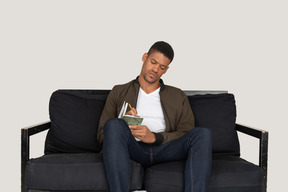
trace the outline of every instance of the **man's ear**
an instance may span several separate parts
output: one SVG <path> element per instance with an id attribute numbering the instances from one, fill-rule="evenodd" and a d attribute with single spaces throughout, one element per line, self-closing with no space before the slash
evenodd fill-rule
<path id="1" fill-rule="evenodd" d="M 144 53 L 142 57 L 142 60 L 144 63 L 147 58 L 148 56 L 148 53 Z"/>

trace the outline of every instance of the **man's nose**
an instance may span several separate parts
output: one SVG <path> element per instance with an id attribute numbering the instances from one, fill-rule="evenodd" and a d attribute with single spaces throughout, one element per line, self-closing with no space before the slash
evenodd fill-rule
<path id="1" fill-rule="evenodd" d="M 160 66 L 161 65 L 157 64 L 153 66 L 153 70 L 154 72 L 158 72 Z"/>

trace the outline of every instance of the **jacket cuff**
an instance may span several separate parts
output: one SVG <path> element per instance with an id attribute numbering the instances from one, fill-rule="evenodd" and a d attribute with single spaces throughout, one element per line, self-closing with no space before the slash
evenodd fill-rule
<path id="1" fill-rule="evenodd" d="M 164 139 L 163 135 L 159 133 L 154 133 L 153 131 L 153 135 L 154 134 L 156 139 L 154 143 L 152 144 L 155 145 L 159 145 L 163 143 Z"/>

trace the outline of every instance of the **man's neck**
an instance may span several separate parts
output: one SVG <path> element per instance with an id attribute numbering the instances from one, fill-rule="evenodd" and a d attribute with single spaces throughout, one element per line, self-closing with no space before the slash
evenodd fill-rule
<path id="1" fill-rule="evenodd" d="M 159 88 L 160 86 L 160 82 L 158 81 L 152 84 L 146 81 L 145 80 L 143 76 L 141 74 L 138 79 L 140 86 L 143 91 L 148 94 L 153 92 Z"/>

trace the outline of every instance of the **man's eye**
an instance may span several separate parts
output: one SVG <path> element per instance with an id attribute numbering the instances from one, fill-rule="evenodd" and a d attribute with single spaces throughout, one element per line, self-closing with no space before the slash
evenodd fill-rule
<path id="1" fill-rule="evenodd" d="M 163 65 L 160 65 L 160 68 L 163 70 L 167 69 L 167 66 Z"/>
<path id="2" fill-rule="evenodd" d="M 154 60 L 151 61 L 152 64 L 156 64 L 157 62 Z"/>

